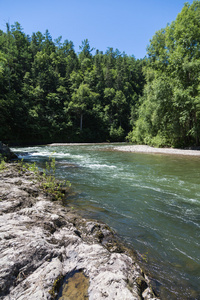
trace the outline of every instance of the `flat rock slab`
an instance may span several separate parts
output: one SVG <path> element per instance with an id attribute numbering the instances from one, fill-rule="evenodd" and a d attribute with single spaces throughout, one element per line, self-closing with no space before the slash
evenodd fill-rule
<path id="1" fill-rule="evenodd" d="M 125 247 L 119 243 L 112 231 L 104 224 L 82 218 L 68 208 L 57 202 L 53 202 L 50 195 L 44 193 L 33 173 L 22 171 L 17 164 L 7 164 L 7 169 L 0 172 L 0 299 L 10 300 L 35 299 L 65 299 L 62 290 L 69 292 L 74 280 L 64 280 L 71 274 L 81 273 L 87 280 L 87 297 L 79 291 L 79 296 L 70 296 L 66 299 L 93 299 L 126 300 L 147 299 L 156 299 L 151 289 L 148 277 L 143 272 Z"/>

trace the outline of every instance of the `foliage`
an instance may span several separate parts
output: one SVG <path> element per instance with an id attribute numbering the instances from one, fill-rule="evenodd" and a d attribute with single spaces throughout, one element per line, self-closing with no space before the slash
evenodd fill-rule
<path id="1" fill-rule="evenodd" d="M 134 125 L 133 131 L 128 135 L 128 139 L 133 142 L 142 143 L 159 146 L 174 146 L 199 145 L 200 127 L 200 50 L 200 24 L 199 20 L 200 12 L 200 1 L 194 1 L 190 6 L 187 2 L 174 22 L 173 22 L 164 29 L 157 32 L 152 39 L 148 49 L 148 57 L 146 65 L 143 70 L 145 75 L 146 81 L 143 95 L 140 99 L 140 104 L 138 110 L 138 118 Z"/>
<path id="2" fill-rule="evenodd" d="M 55 157 L 54 159 L 50 157 L 48 162 L 46 162 L 46 168 L 41 171 L 39 169 L 35 162 L 31 164 L 25 163 L 24 163 L 22 159 L 19 164 L 20 164 L 20 166 L 23 171 L 27 171 L 27 170 L 34 173 L 35 174 L 37 179 L 40 184 L 40 186 L 44 191 L 52 196 L 53 196 L 54 200 L 59 201 L 57 200 L 62 200 L 65 195 L 64 189 L 65 191 L 65 189 L 70 187 L 71 185 L 69 181 L 64 181 L 58 182 L 55 177 L 56 165 Z"/>
<path id="3" fill-rule="evenodd" d="M 120 125 L 119 128 L 115 128 L 112 126 L 110 130 L 110 135 L 111 141 L 121 142 L 124 141 L 124 137 L 125 137 L 123 128 Z"/>
<path id="4" fill-rule="evenodd" d="M 0 154 L 0 171 L 4 170 L 6 167 L 6 163 L 3 156 Z"/>
<path id="5" fill-rule="evenodd" d="M 131 129 L 131 107 L 133 111 L 138 98 L 142 93 L 144 82 L 142 71 L 143 62 L 111 48 L 104 53 L 98 50 L 93 54 L 94 50 L 87 39 L 83 41 L 78 54 L 75 53 L 73 43 L 67 40 L 62 43 L 62 37 L 57 38 L 54 43 L 48 30 L 43 34 L 39 32 L 33 33 L 31 37 L 25 34 L 20 24 L 17 22 L 11 26 L 7 24 L 7 32 L 0 31 L 0 110 L 1 114 L 0 123 L 0 139 L 7 143 L 30 144 L 36 143 L 85 141 L 92 142 L 123 139 Z M 113 132 L 117 130 L 121 132 L 117 134 Z"/>

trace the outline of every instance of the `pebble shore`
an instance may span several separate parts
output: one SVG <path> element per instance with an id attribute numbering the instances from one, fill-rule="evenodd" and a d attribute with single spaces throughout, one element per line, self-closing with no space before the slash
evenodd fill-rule
<path id="1" fill-rule="evenodd" d="M 144 145 L 128 145 L 124 146 L 116 146 L 115 145 L 114 150 L 126 152 L 127 152 L 147 153 L 164 154 L 171 155 L 177 155 L 196 156 L 200 156 L 200 150 L 179 149 L 171 148 L 155 148 L 150 146 Z"/>

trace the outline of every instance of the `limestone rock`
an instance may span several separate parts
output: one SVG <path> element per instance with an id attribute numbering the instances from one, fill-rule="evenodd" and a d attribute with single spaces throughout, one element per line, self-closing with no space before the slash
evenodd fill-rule
<path id="1" fill-rule="evenodd" d="M 17 164 L 9 164 L 7 169 L 0 173 L 0 300 L 7 300 L 11 299 L 24 300 L 55 299 L 64 281 L 64 277 L 76 271 L 83 271 L 89 282 L 88 293 L 88 299 L 131 300 L 142 299 L 142 294 L 144 299 L 155 299 L 146 276 L 145 279 L 142 272 L 136 261 L 117 240 L 115 236 L 107 226 L 95 221 L 83 219 L 70 209 L 50 200 L 39 186 L 34 174 L 20 172 Z M 138 278 L 142 278 L 146 283 L 143 287 L 138 285 Z"/>

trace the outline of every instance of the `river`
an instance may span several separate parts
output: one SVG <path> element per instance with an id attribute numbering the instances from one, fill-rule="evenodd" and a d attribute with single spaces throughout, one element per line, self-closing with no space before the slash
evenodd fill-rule
<path id="1" fill-rule="evenodd" d="M 70 180 L 76 196 L 72 197 L 68 200 L 68 205 L 79 209 L 82 215 L 100 220 L 106 223 L 118 233 L 127 245 L 137 251 L 142 266 L 153 280 L 153 285 L 160 294 L 161 299 L 200 299 L 200 183 L 200 158 L 169 155 L 132 153 L 113 151 L 113 145 L 79 145 L 74 146 L 59 146 L 55 147 L 45 146 L 15 148 L 11 149 L 26 161 L 35 162 L 40 166 L 51 157 L 56 157 L 56 178 Z"/>

